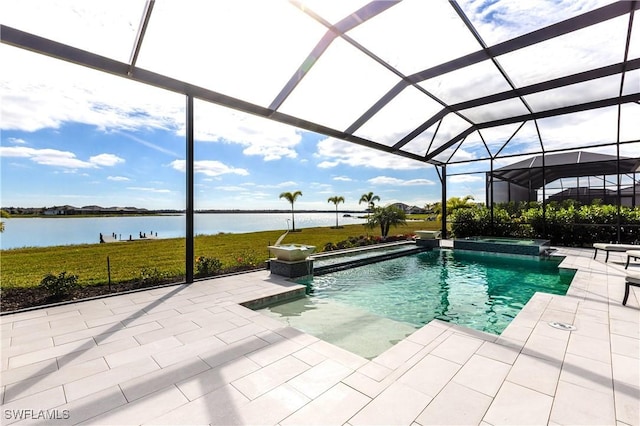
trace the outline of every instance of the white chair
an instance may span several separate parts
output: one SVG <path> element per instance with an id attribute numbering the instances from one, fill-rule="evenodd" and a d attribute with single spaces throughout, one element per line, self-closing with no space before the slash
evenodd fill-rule
<path id="1" fill-rule="evenodd" d="M 609 254 L 610 251 L 623 252 L 630 250 L 640 249 L 640 245 L 626 244 L 601 243 L 600 243 L 594 243 L 593 246 L 595 250 L 594 257 L 595 260 L 598 250 L 606 251 L 605 264 L 608 260 Z"/>

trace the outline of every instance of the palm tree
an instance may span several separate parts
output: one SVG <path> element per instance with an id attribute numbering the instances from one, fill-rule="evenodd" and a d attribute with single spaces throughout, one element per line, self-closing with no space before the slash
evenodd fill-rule
<path id="1" fill-rule="evenodd" d="M 295 224 L 294 207 L 294 203 L 298 196 L 302 196 L 302 192 L 298 190 L 293 193 L 289 192 L 284 192 L 279 195 L 279 198 L 284 198 L 291 203 L 292 221 L 292 231 L 295 231 Z"/>
<path id="2" fill-rule="evenodd" d="M 468 201 L 474 200 L 474 196 L 468 195 L 464 197 L 452 197 L 447 200 L 446 204 L 447 218 L 456 210 L 461 209 L 471 208 L 475 206 Z M 434 204 L 433 210 L 437 215 L 437 220 L 442 221 L 442 206 L 440 202 Z"/>
<path id="3" fill-rule="evenodd" d="M 376 195 L 373 194 L 373 192 L 369 192 L 362 195 L 359 201 L 359 205 L 363 202 L 367 203 L 369 211 L 373 211 L 375 207 L 375 201 L 380 201 L 380 197 Z"/>
<path id="4" fill-rule="evenodd" d="M 338 204 L 342 202 L 343 204 L 345 201 L 345 200 L 343 196 L 335 196 L 328 198 L 327 202 L 331 202 L 335 204 L 336 208 L 336 228 L 338 228 L 339 227 L 338 222 Z"/>
<path id="5" fill-rule="evenodd" d="M 380 225 L 381 235 L 385 240 L 388 235 L 390 227 L 393 226 L 406 225 L 406 215 L 403 210 L 393 205 L 381 208 L 377 208 L 367 220 L 365 226 L 372 229 Z"/>

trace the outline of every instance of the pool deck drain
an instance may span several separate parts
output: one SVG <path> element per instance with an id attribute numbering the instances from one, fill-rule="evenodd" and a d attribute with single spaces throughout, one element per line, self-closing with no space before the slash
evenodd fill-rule
<path id="1" fill-rule="evenodd" d="M 336 424 L 549 424 L 640 424 L 640 326 L 639 291 L 633 290 L 626 307 L 621 305 L 625 275 L 623 255 L 612 254 L 608 263 L 592 259 L 593 250 L 560 248 L 555 252 L 566 257 L 561 266 L 578 270 L 566 296 L 537 293 L 501 335 L 495 336 L 435 320 L 370 361 L 239 305 L 292 291 L 292 284 L 265 271 L 77 303 L 0 317 L 2 350 L 1 389 L 3 424 L 12 424 L 41 413 L 40 419 L 30 419 L 27 423 L 58 424 Z M 578 330 L 566 331 L 549 327 L 548 322 L 572 323 Z M 44 416 L 58 415 L 59 420 L 47 420 Z"/>

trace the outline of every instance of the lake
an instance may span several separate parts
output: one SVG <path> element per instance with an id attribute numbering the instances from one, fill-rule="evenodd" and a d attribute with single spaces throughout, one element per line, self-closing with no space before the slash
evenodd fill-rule
<path id="1" fill-rule="evenodd" d="M 109 236 L 115 233 L 118 239 L 138 238 L 140 233 L 153 234 L 160 238 L 176 238 L 185 236 L 185 215 L 129 216 L 97 217 L 14 218 L 4 219 L 5 231 L 0 234 L 0 249 L 99 243 L 99 233 Z M 194 229 L 196 234 L 241 233 L 272 230 L 281 230 L 286 231 L 291 219 L 291 213 L 222 213 L 206 214 L 195 214 Z M 314 227 L 335 226 L 336 213 L 295 213 L 296 228 L 300 229 Z M 339 224 L 344 225 L 364 223 L 365 220 L 354 217 L 344 218 L 339 212 Z"/>

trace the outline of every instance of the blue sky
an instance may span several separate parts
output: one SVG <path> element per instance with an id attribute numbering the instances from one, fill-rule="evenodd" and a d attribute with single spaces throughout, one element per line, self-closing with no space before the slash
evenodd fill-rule
<path id="1" fill-rule="evenodd" d="M 65 122 L 57 128 L 45 128 L 31 132 L 19 130 L 2 131 L 2 206 L 36 207 L 68 204 L 74 205 L 133 206 L 155 209 L 184 207 L 184 136 L 172 130 L 103 128 L 77 122 Z M 364 208 L 357 203 L 362 194 L 371 191 L 380 196 L 383 204 L 399 201 L 420 205 L 439 200 L 440 188 L 434 167 L 417 164 L 411 169 L 394 168 L 393 163 L 407 161 L 368 149 L 370 158 L 352 158 L 349 152 L 336 154 L 336 147 L 323 148 L 324 136 L 298 130 L 299 142 L 284 156 L 267 160 L 265 155 L 246 153 L 247 147 L 233 141 L 196 142 L 196 208 L 287 209 L 290 205 L 278 197 L 281 192 L 301 190 L 303 194 L 296 203 L 296 208 L 325 209 L 334 208 L 326 201 L 330 196 L 341 195 L 347 200 L 340 208 L 356 209 Z M 374 167 L 362 163 L 369 161 L 380 163 Z"/>
<path id="2" fill-rule="evenodd" d="M 61 205 L 133 206 L 154 209 L 184 209 L 185 100 L 182 96 L 0 44 L 3 69 L 0 75 L 1 115 L 0 157 L 2 206 L 38 207 Z M 421 206 L 441 200 L 439 179 L 434 167 L 195 100 L 196 175 L 196 209 L 288 209 L 288 203 L 277 196 L 283 191 L 303 191 L 295 207 L 303 209 L 333 209 L 326 199 L 336 195 L 345 197 L 344 210 L 365 208 L 357 203 L 362 193 L 375 192 L 383 205 L 395 202 Z M 179 16 L 189 11 L 179 2 L 157 2 L 138 66 L 197 83 L 213 82 L 211 89 L 267 106 L 326 31 L 287 2 L 267 2 L 251 2 L 255 13 L 248 15 L 241 2 L 203 2 L 208 7 L 226 9 L 199 16 Z M 446 1 L 405 1 L 349 33 L 407 75 L 478 49 L 478 45 Z M 342 40 L 335 40 L 279 110 L 338 129 L 346 128 L 398 80 L 368 58 L 359 56 Z M 118 6 L 65 0 L 61 6 L 47 1 L 36 2 L 4 2 L 1 9 L 2 22 L 38 34 L 126 62 L 140 17 L 142 1 L 118 2 Z M 517 84 L 528 84 L 621 60 L 627 26 L 608 22 L 566 39 L 539 45 L 531 56 L 507 55 L 499 59 Z M 530 2 L 461 0 L 461 6 L 490 46 L 609 2 L 604 0 Z M 407 90 L 359 130 L 357 135 L 391 145 L 442 107 L 416 90 Z M 537 121 L 542 136 L 555 147 L 615 141 L 617 108 L 611 108 Z M 489 63 L 423 82 L 424 87 L 450 103 L 504 90 L 506 82 Z M 484 202 L 484 174 L 454 174 L 488 169 L 488 164 L 476 163 L 449 171 L 447 196 L 472 196 Z M 619 90 L 619 78 L 593 84 L 530 97 L 531 104 L 542 109 L 566 102 L 565 97 Z M 362 0 L 347 2 L 312 2 L 311 6 L 335 22 L 362 5 Z M 528 123 L 504 152 L 525 153 L 540 149 L 536 129 Z M 623 107 L 622 139 L 637 139 L 640 124 L 634 118 L 633 105 Z M 485 144 L 473 133 L 456 154 L 456 159 L 475 159 L 482 153 Z M 515 132 L 513 126 L 486 130 L 484 137 L 490 149 L 497 149 Z M 437 137 L 445 141 L 469 125 L 456 117 L 447 118 Z M 434 132 L 432 127 L 405 147 L 412 152 L 425 152 Z M 204 56 L 192 39 L 217 39 L 229 34 L 224 43 L 210 44 Z M 415 55 L 428 39 L 448 34 L 448 43 L 429 44 L 429 55 Z M 269 35 L 262 40 L 238 30 L 238 22 Z M 490 110 L 467 111 L 478 123 L 491 117 Z M 165 31 L 176 22 L 190 22 L 189 31 Z M 624 146 L 621 155 L 637 155 L 637 146 Z M 226 13 L 239 18 L 211 22 L 212 17 Z M 626 79 L 630 88 L 639 81 L 637 72 Z M 183 66 L 181 61 L 202 60 L 197 66 Z M 226 66 L 211 66 L 213 56 Z M 253 48 L 252 56 L 234 53 Z M 640 49 L 633 43 L 631 56 L 637 56 Z M 398 30 L 391 34 L 380 30 L 392 26 Z M 495 162 L 495 167 L 522 159 Z M 523 105 L 503 105 L 516 111 Z M 349 66 L 332 67 L 330 61 Z"/>

